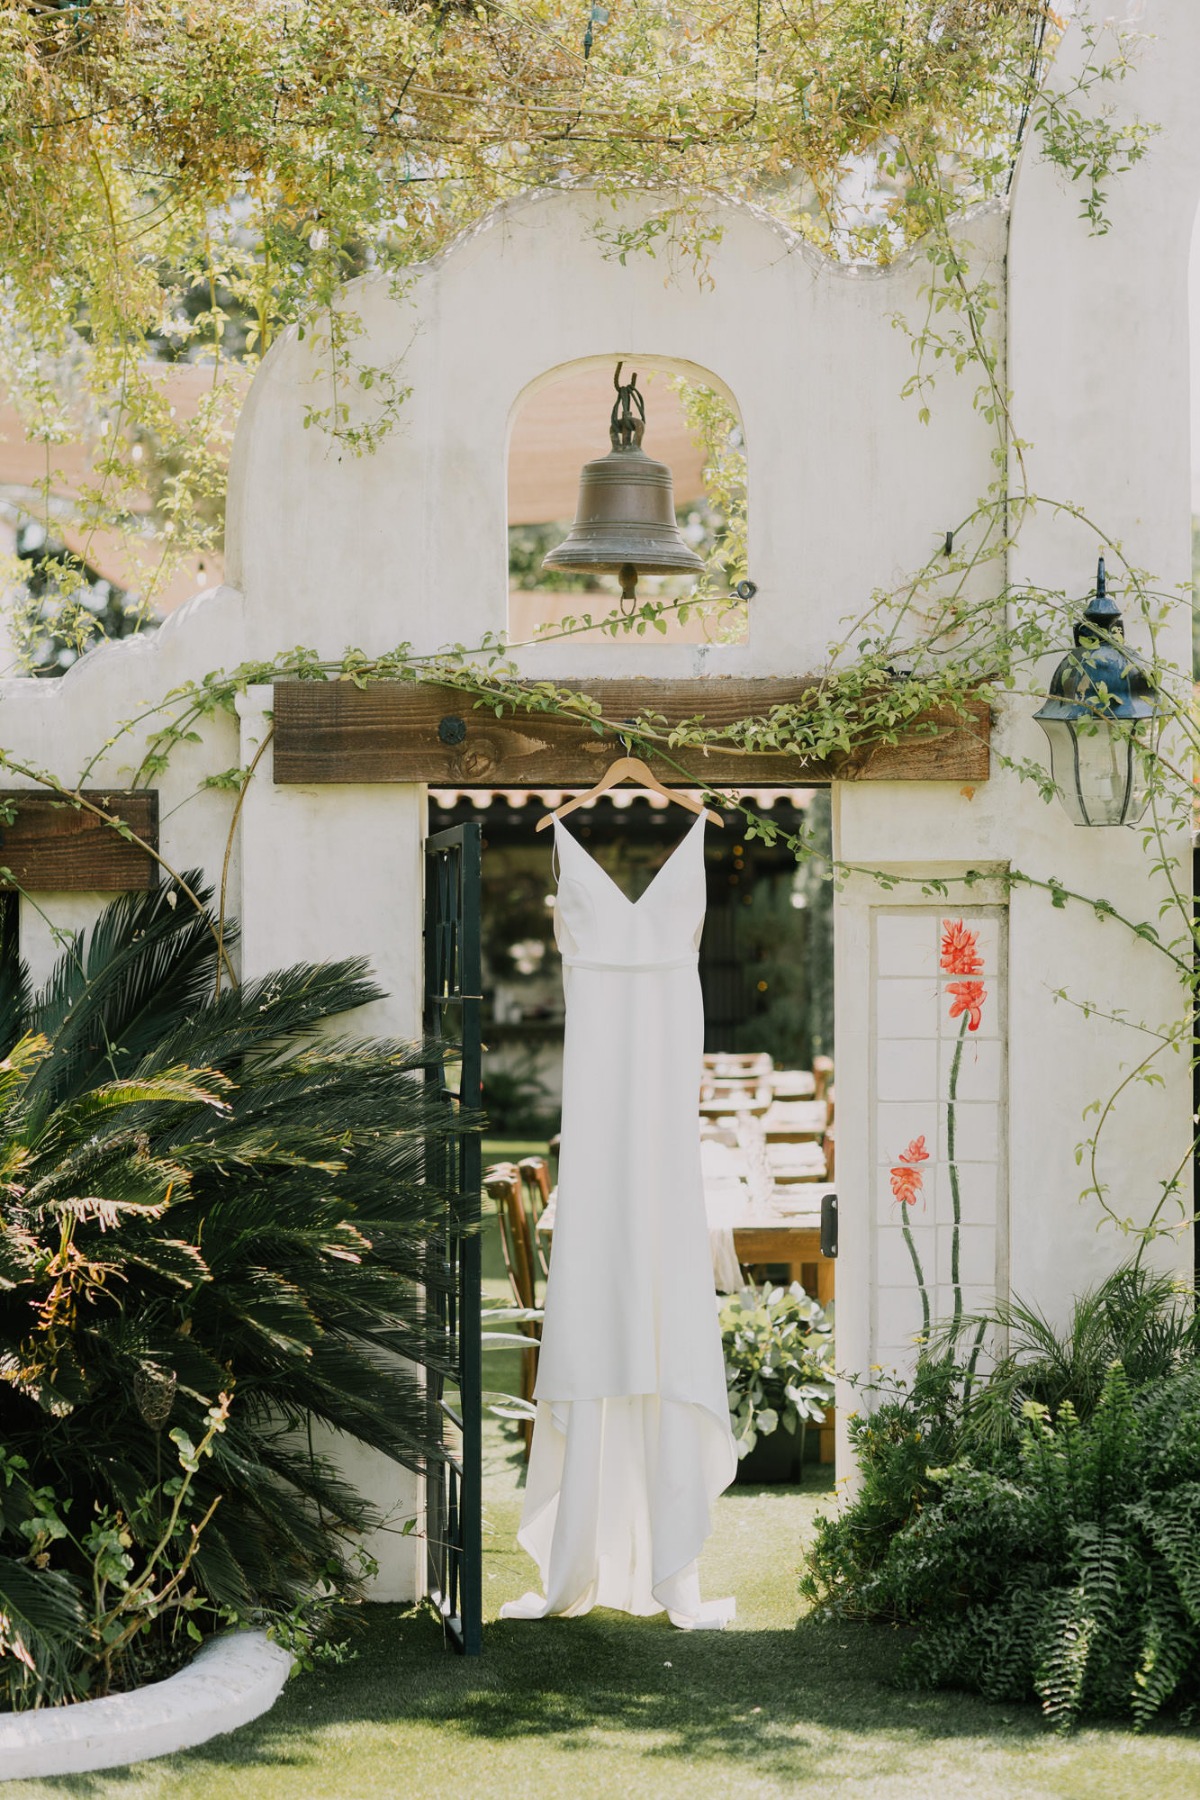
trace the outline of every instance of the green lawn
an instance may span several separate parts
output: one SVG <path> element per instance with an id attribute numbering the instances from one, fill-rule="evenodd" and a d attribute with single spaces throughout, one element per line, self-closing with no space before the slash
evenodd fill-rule
<path id="1" fill-rule="evenodd" d="M 915 1696 L 888 1685 L 896 1644 L 887 1631 L 796 1625 L 795 1583 L 804 1531 L 829 1490 L 814 1486 L 803 1492 L 739 1491 L 722 1501 L 704 1569 L 707 1594 L 737 1593 L 737 1628 L 723 1634 L 682 1634 L 660 1621 L 628 1621 L 613 1613 L 545 1623 L 490 1623 L 483 1658 L 467 1663 L 446 1652 L 430 1615 L 401 1608 L 367 1608 L 354 1663 L 294 1679 L 270 1716 L 232 1736 L 132 1771 L 1 1787 L 16 1800 L 69 1795 L 152 1800 L 440 1800 L 455 1794 L 473 1800 L 753 1800 L 828 1792 L 850 1800 L 959 1800 L 963 1796 L 1031 1800 L 1193 1800 L 1200 1791 L 1200 1736 L 1179 1731 L 1138 1739 L 1120 1730 L 1090 1730 L 1064 1742 L 1045 1734 L 1035 1709 L 990 1706 L 956 1696 Z M 531 1569 L 512 1543 L 519 1501 L 513 1460 L 498 1434 L 489 1434 L 487 1614 L 528 1585 Z"/>
<path id="2" fill-rule="evenodd" d="M 888 1630 L 797 1623 L 796 1583 L 805 1536 L 817 1511 L 831 1502 L 828 1472 L 814 1469 L 804 1490 L 735 1489 L 721 1501 L 703 1569 L 706 1595 L 737 1594 L 737 1626 L 725 1634 L 683 1634 L 661 1620 L 631 1621 L 613 1613 L 545 1623 L 499 1623 L 499 1605 L 531 1584 L 535 1571 L 515 1545 L 522 1465 L 510 1439 L 492 1422 L 486 1436 L 485 1653 L 466 1663 L 443 1649 L 439 1627 L 425 1610 L 364 1607 L 354 1662 L 294 1679 L 271 1714 L 245 1730 L 194 1751 L 122 1772 L 0 1786 L 14 1800 L 70 1795 L 105 1800 L 466 1800 L 746 1800 L 828 1793 L 850 1800 L 1190 1800 L 1200 1794 L 1200 1732 L 1163 1730 L 1140 1740 L 1124 1730 L 1089 1730 L 1064 1741 L 1046 1733 L 1035 1708 L 989 1705 L 957 1695 L 914 1695 L 891 1685 L 898 1639 Z M 485 1259 L 490 1291 L 503 1291 L 491 1245 Z M 503 1387 L 513 1372 L 502 1366 L 489 1371 L 488 1383 Z"/>
<path id="3" fill-rule="evenodd" d="M 532 1155 L 548 1156 L 547 1142 L 526 1138 L 498 1138 L 486 1137 L 482 1140 L 481 1161 L 485 1169 L 491 1164 L 504 1161 L 515 1162 Z"/>

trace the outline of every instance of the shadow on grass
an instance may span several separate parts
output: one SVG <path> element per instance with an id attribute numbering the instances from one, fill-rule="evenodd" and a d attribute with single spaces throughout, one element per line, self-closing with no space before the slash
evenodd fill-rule
<path id="1" fill-rule="evenodd" d="M 1036 1706 L 995 1705 L 961 1693 L 917 1694 L 891 1684 L 904 1635 L 885 1628 L 801 1622 L 791 1630 L 680 1634 L 662 1619 L 638 1621 L 599 1611 L 573 1621 L 496 1622 L 486 1628 L 484 1657 L 468 1661 L 443 1648 L 438 1624 L 424 1608 L 371 1607 L 356 1641 L 354 1661 L 297 1678 L 265 1719 L 171 1760 L 175 1771 L 200 1776 L 205 1768 L 296 1770 L 308 1767 L 322 1731 L 350 1727 L 398 1747 L 411 1732 L 414 1750 L 430 1731 L 478 1756 L 490 1745 L 525 1744 L 537 1765 L 537 1748 L 581 1756 L 618 1742 L 651 1765 L 689 1765 L 723 1781 L 794 1780 L 799 1760 L 811 1782 L 827 1760 L 842 1767 L 848 1743 L 884 1770 L 893 1756 L 958 1741 L 967 1767 L 975 1746 L 1028 1749 L 1048 1735 Z M 55 1792 L 86 1797 L 122 1771 L 63 1778 Z M 1165 1721 L 1149 1738 L 1197 1736 Z"/>
<path id="2" fill-rule="evenodd" d="M 197 1771 L 206 1764 L 303 1768 L 312 1736 L 331 1726 L 377 1727 L 389 1736 L 422 1726 L 476 1745 L 543 1742 L 555 1752 L 593 1752 L 607 1740 L 619 1740 L 654 1762 L 723 1765 L 731 1777 L 794 1778 L 800 1752 L 812 1777 L 826 1754 L 843 1754 L 846 1734 L 916 1744 L 934 1739 L 1036 1737 L 1044 1732 L 1035 1708 L 996 1708 L 961 1695 L 918 1696 L 887 1685 L 900 1647 L 892 1631 L 801 1622 L 795 1629 L 684 1634 L 661 1619 L 638 1621 L 600 1611 L 572 1621 L 496 1622 L 486 1628 L 484 1657 L 468 1662 L 443 1649 L 438 1624 L 426 1610 L 372 1606 L 357 1640 L 355 1661 L 298 1678 L 264 1720 L 172 1760 L 176 1769 Z M 85 1795 L 93 1791 L 90 1777 L 64 1780 L 62 1792 Z"/>
<path id="3" fill-rule="evenodd" d="M 952 1763 L 947 1793 L 986 1750 L 1032 1751 L 1039 1742 L 1058 1756 L 1035 1705 L 992 1704 L 958 1692 L 918 1693 L 895 1685 L 895 1671 L 909 1634 L 881 1627 L 815 1622 L 779 1623 L 798 1602 L 793 1563 L 768 1560 L 799 1541 L 793 1503 L 820 1500 L 830 1487 L 832 1472 L 812 1470 L 802 1493 L 746 1487 L 734 1490 L 723 1554 L 743 1609 L 743 1627 L 724 1633 L 679 1633 L 664 1618 L 641 1620 L 599 1610 L 581 1619 L 488 1623 L 482 1658 L 463 1660 L 444 1648 L 440 1628 L 428 1609 L 393 1606 L 363 1607 L 352 1641 L 354 1660 L 294 1679 L 270 1714 L 236 1733 L 170 1759 L 173 1776 L 190 1778 L 186 1793 L 229 1792 L 229 1770 L 278 1771 L 303 1794 L 303 1773 L 345 1755 L 346 1796 L 392 1794 L 373 1770 L 449 1757 L 466 1791 L 494 1794 L 488 1750 L 516 1746 L 528 1752 L 530 1771 L 557 1770 L 547 1793 L 585 1791 L 603 1771 L 606 1750 L 635 1758 L 634 1768 L 697 1772 L 697 1793 L 735 1793 L 762 1781 L 791 1792 L 800 1767 L 807 1782 L 842 1780 L 849 1756 L 887 1790 L 899 1764 L 941 1747 Z M 488 1452 L 498 1479 L 489 1484 L 489 1503 L 507 1518 L 487 1565 L 497 1573 L 494 1606 L 526 1576 L 510 1540 L 523 1462 L 516 1445 L 489 1431 Z M 101 1796 L 117 1771 L 106 1776 L 65 1778 L 54 1793 Z M 1180 1734 L 1165 1721 L 1152 1737 Z M 1112 1729 L 1127 1741 L 1127 1724 Z"/>

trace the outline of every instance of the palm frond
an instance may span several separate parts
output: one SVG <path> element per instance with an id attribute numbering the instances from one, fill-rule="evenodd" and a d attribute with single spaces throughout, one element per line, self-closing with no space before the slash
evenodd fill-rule
<path id="1" fill-rule="evenodd" d="M 323 1579 L 354 1592 L 353 1534 L 379 1522 L 374 1510 L 309 1442 L 314 1425 L 420 1471 L 441 1454 L 418 1367 L 441 1369 L 447 1353 L 424 1296 L 443 1277 L 428 1248 L 451 1202 L 428 1177 L 431 1144 L 450 1149 L 479 1122 L 445 1104 L 425 1079 L 435 1047 L 330 1035 L 330 1022 L 381 993 L 362 959 L 298 965 L 215 997 L 214 924 L 168 891 L 120 899 L 63 955 L 0 1070 L 0 1437 L 76 1521 L 93 1518 L 95 1506 L 120 1511 L 136 1536 L 155 1509 L 147 1501 L 170 1470 L 162 1433 L 178 1424 L 196 1438 L 217 1395 L 233 1392 L 232 1414 L 190 1489 L 198 1518 L 219 1498 L 192 1569 L 210 1599 L 242 1609 L 291 1604 Z M 168 1421 L 137 1398 L 167 1393 Z"/>
<path id="2" fill-rule="evenodd" d="M 215 1003 L 210 996 L 147 1050 L 141 1067 L 147 1072 L 175 1059 L 201 1062 L 242 1075 L 247 1057 L 273 1063 L 297 1054 L 297 1040 L 335 1016 L 384 997 L 362 957 L 327 964 L 299 964 L 223 992 Z"/>
<path id="3" fill-rule="evenodd" d="M 174 883 L 148 893 L 125 894 L 104 909 L 89 934 L 76 937 L 60 958 L 46 987 L 33 998 L 28 1024 L 51 1042 L 53 1051 L 31 1086 L 31 1094 L 58 1101 L 100 1081 L 119 1078 L 133 1069 L 186 1016 L 203 1003 L 212 982 L 217 951 L 211 914 L 197 910 Z M 205 903 L 211 894 L 199 872 L 189 870 L 184 880 Z M 236 942 L 236 926 L 226 930 L 226 945 Z"/>
<path id="4" fill-rule="evenodd" d="M 1039 1309 L 1018 1299 L 998 1303 L 990 1312 L 963 1319 L 957 1333 L 960 1344 L 981 1332 L 996 1345 L 1007 1342 L 1007 1348 L 997 1354 L 988 1380 L 974 1389 L 966 1404 L 966 1436 L 993 1442 L 1012 1436 L 1026 1401 L 1046 1406 L 1053 1416 L 1066 1399 L 1085 1420 L 1100 1401 L 1113 1362 L 1120 1362 L 1130 1379 L 1142 1383 L 1170 1373 L 1200 1348 L 1200 1335 L 1195 1306 L 1173 1277 L 1125 1265 L 1077 1298 L 1066 1323 L 1060 1327 Z"/>
<path id="5" fill-rule="evenodd" d="M 2 896 L 0 900 L 0 1057 L 6 1056 L 26 1031 L 32 994 L 28 968 L 19 953 L 19 911 L 16 894 Z"/>
<path id="6" fill-rule="evenodd" d="M 77 1696 L 82 1662 L 78 1644 L 85 1624 L 85 1613 L 76 1587 L 64 1574 L 34 1568 L 10 1556 L 0 1555 L 0 1697 L 23 1704 L 54 1703 Z"/>

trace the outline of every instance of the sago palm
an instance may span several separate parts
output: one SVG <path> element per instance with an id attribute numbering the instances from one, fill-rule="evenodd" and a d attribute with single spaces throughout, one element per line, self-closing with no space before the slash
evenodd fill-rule
<path id="1" fill-rule="evenodd" d="M 424 1179 L 427 1143 L 456 1138 L 463 1125 L 430 1092 L 422 1047 L 331 1035 L 329 1022 L 380 995 L 361 960 L 295 967 L 214 995 L 217 949 L 213 923 L 174 886 L 112 903 L 90 933 L 69 945 L 40 994 L 9 964 L 0 1004 L 0 1447 L 25 1463 L 21 1489 L 50 1488 L 76 1536 L 98 1504 L 136 1522 L 175 1459 L 163 1435 L 178 1424 L 194 1434 L 219 1393 L 232 1394 L 230 1417 L 188 1496 L 199 1517 L 219 1495 L 193 1568 L 212 1600 L 239 1609 L 284 1604 L 322 1579 L 351 1587 L 350 1535 L 372 1521 L 370 1510 L 311 1443 L 314 1420 L 415 1470 L 435 1450 L 418 1365 L 437 1361 L 441 1347 L 427 1326 L 422 1287 L 437 1275 L 428 1244 L 445 1217 L 446 1198 Z M 19 1555 L 23 1539 L 0 1522 L 0 1555 Z M 52 1568 L 72 1574 L 70 1538 L 52 1549 Z M 186 881 L 208 903 L 200 876 Z"/>

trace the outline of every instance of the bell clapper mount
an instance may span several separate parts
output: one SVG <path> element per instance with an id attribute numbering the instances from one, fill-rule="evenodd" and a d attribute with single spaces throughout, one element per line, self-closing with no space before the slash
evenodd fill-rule
<path id="1" fill-rule="evenodd" d="M 622 384 L 620 378 L 623 362 L 618 360 L 614 373 L 613 384 L 617 396 L 610 415 L 610 440 L 613 451 L 632 448 L 640 449 L 645 430 L 646 415 L 644 398 L 637 387 L 637 375 L 635 371 L 628 383 Z"/>

